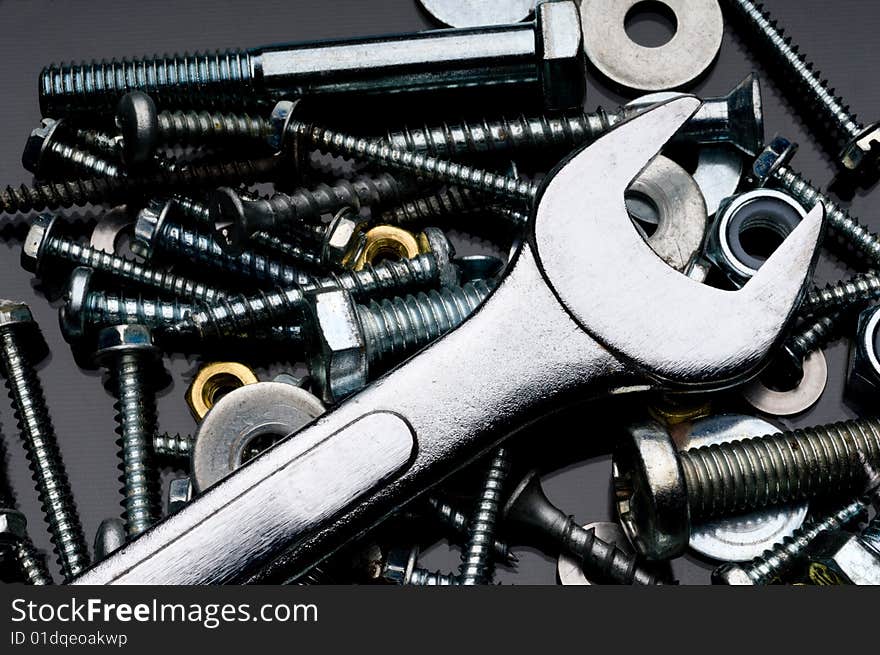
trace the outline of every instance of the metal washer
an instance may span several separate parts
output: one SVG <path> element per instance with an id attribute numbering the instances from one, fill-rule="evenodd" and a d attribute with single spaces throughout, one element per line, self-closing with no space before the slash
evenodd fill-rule
<path id="1" fill-rule="evenodd" d="M 511 24 L 523 21 L 534 12 L 538 0 L 418 0 L 423 8 L 439 22 L 450 27 L 464 28 L 491 25 Z"/>
<path id="2" fill-rule="evenodd" d="M 613 81 L 627 88 L 648 91 L 668 90 L 682 87 L 698 78 L 711 66 L 719 52 L 723 35 L 723 16 L 717 0 L 659 0 L 676 15 L 677 29 L 670 42 L 657 47 L 645 47 L 634 42 L 625 31 L 626 14 L 643 0 L 581 0 L 581 18 L 586 56 L 599 71 Z"/>
<path id="3" fill-rule="evenodd" d="M 758 378 L 743 389 L 742 393 L 743 397 L 752 407 L 764 413 L 777 416 L 790 416 L 807 410 L 817 402 L 825 390 L 828 378 L 828 372 L 826 359 L 822 350 L 817 350 L 808 354 L 803 364 L 803 377 L 799 384 L 793 389 L 788 391 L 777 391 L 768 387 Z"/>

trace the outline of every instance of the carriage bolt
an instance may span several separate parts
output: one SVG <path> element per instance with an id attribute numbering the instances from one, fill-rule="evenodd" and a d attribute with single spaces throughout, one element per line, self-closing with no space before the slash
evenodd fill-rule
<path id="1" fill-rule="evenodd" d="M 40 127 L 33 130 L 27 140 L 22 156 L 22 164 L 25 169 L 42 178 L 49 178 L 58 174 L 61 169 L 68 169 L 78 174 L 84 174 L 88 176 L 117 178 L 122 175 L 120 168 L 113 162 L 99 157 L 92 153 L 65 142 L 59 138 L 63 133 L 63 121 L 44 118 Z"/>
<path id="2" fill-rule="evenodd" d="M 281 45 L 181 55 L 47 66 L 39 76 L 40 106 L 44 116 L 94 111 L 111 112 L 122 94 L 137 89 L 151 94 L 160 106 L 184 106 L 251 105 L 284 97 L 345 94 L 353 97 L 447 90 L 470 90 L 488 87 L 524 88 L 552 110 L 581 106 L 585 90 L 585 69 L 578 7 L 574 1 L 545 3 L 532 23 L 451 30 L 434 30 L 399 35 Z"/>
<path id="3" fill-rule="evenodd" d="M 364 305 L 355 304 L 347 292 L 340 290 L 324 291 L 314 294 L 310 308 L 310 341 L 306 347 L 310 373 L 314 384 L 326 402 L 333 403 L 362 388 L 376 373 L 377 368 L 395 363 L 460 325 L 490 293 L 491 288 L 484 280 L 459 286 L 377 301 Z"/>
<path id="4" fill-rule="evenodd" d="M 0 360 L 38 495 L 64 579 L 70 581 L 90 564 L 82 527 L 41 385 L 34 366 L 48 354 L 48 348 L 27 304 L 2 299 L 0 303 Z"/>
<path id="5" fill-rule="evenodd" d="M 599 108 L 596 112 L 559 115 L 522 116 L 455 123 L 444 122 L 438 125 L 389 131 L 385 137 L 395 148 L 451 159 L 471 155 L 495 154 L 505 156 L 514 151 L 529 149 L 567 151 L 594 140 L 617 124 L 643 111 L 648 105 L 635 102 L 611 112 Z M 751 157 L 756 156 L 763 144 L 763 119 L 760 86 L 757 76 L 751 74 L 726 96 L 718 98 L 707 98 L 700 109 L 674 139 L 705 144 L 729 143 Z"/>
<path id="6" fill-rule="evenodd" d="M 430 286 L 441 279 L 443 270 L 453 266 L 449 251 L 445 253 L 420 255 L 414 258 L 397 261 L 386 261 L 374 266 L 369 265 L 360 271 L 345 271 L 317 278 L 313 283 L 294 288 L 248 296 L 229 297 L 218 303 L 208 305 L 191 312 L 173 328 L 180 334 L 195 333 L 199 338 L 227 336 L 231 334 L 248 334 L 259 328 L 281 322 L 301 315 L 306 306 L 308 293 L 333 289 L 342 289 L 352 294 L 354 298 L 361 300 L 378 293 L 399 292 Z"/>
<path id="7" fill-rule="evenodd" d="M 190 192 L 194 189 L 214 188 L 221 185 L 250 183 L 271 180 L 284 162 L 279 156 L 264 159 L 202 163 L 194 162 L 158 167 L 140 175 L 111 178 L 106 177 L 68 180 L 15 187 L 8 186 L 0 192 L 0 213 L 11 214 L 94 204 L 117 205 L 133 197 L 176 191 Z"/>
<path id="8" fill-rule="evenodd" d="M 468 537 L 461 556 L 462 561 L 459 571 L 459 583 L 464 586 L 483 585 L 491 583 L 493 565 L 492 558 L 497 523 L 502 503 L 503 488 L 510 469 L 510 459 L 507 449 L 502 447 L 496 450 L 491 459 L 475 509 L 468 523 Z"/>
<path id="9" fill-rule="evenodd" d="M 161 517 L 158 469 L 154 466 L 152 440 L 156 430 L 156 410 L 155 385 L 158 377 L 158 349 L 153 345 L 150 329 L 139 325 L 121 325 L 102 329 L 98 334 L 98 345 L 95 356 L 96 362 L 109 371 L 109 385 L 116 397 L 116 417 L 123 473 L 121 477 L 125 525 L 129 538 L 133 538 L 145 531 Z"/>
<path id="10" fill-rule="evenodd" d="M 808 211 L 821 202 L 825 208 L 827 224 L 835 236 L 871 262 L 872 267 L 880 267 L 880 238 L 873 234 L 854 217 L 838 205 L 828 196 L 815 187 L 801 175 L 790 168 L 789 163 L 797 150 L 797 145 L 782 137 L 777 136 L 764 150 L 753 163 L 751 177 L 756 184 L 762 187 L 772 185 L 792 196 Z"/>
<path id="11" fill-rule="evenodd" d="M 433 514 L 443 525 L 447 526 L 458 535 L 466 536 L 468 532 L 468 517 L 449 503 L 430 496 L 427 500 L 427 506 L 431 508 Z M 517 563 L 519 559 L 511 552 L 507 543 L 495 537 L 492 546 L 494 557 L 510 565 Z"/>
<path id="12" fill-rule="evenodd" d="M 157 290 L 175 297 L 186 297 L 194 301 L 217 302 L 225 293 L 194 280 L 162 270 L 146 267 L 133 260 L 108 254 L 54 233 L 57 218 L 50 215 L 40 215 L 34 220 L 25 240 L 21 256 L 22 267 L 41 276 L 46 260 L 65 260 L 79 266 L 86 266 L 115 278 L 131 281 L 139 285 Z"/>
<path id="13" fill-rule="evenodd" d="M 662 559 L 681 553 L 687 547 L 691 524 L 782 503 L 794 502 L 822 495 L 860 492 L 865 481 L 863 459 L 872 465 L 880 464 L 880 421 L 866 418 L 744 439 L 676 452 L 672 439 L 663 427 L 654 421 L 629 426 L 626 437 L 618 441 L 614 456 L 614 478 L 618 509 L 622 525 L 638 551 L 648 557 Z"/>
<path id="14" fill-rule="evenodd" d="M 625 552 L 612 543 L 608 543 L 596 536 L 592 529 L 587 530 L 577 524 L 572 516 L 568 516 L 550 502 L 546 496 L 536 471 L 530 471 L 511 494 L 503 510 L 505 525 L 508 529 L 553 550 L 565 551 L 578 558 L 591 577 L 624 585 L 658 585 L 664 583 L 642 566 L 635 557 Z"/>
<path id="15" fill-rule="evenodd" d="M 124 522 L 118 518 L 113 517 L 103 520 L 100 524 L 96 533 L 94 546 L 95 560 L 97 562 L 101 561 L 113 552 L 124 546 L 127 541 L 127 535 Z"/>
<path id="16" fill-rule="evenodd" d="M 821 73 L 791 41 L 761 4 L 747 0 L 725 0 L 724 4 L 742 26 L 762 56 L 768 71 L 777 75 L 792 94 L 788 99 L 817 130 L 818 139 L 830 150 L 829 154 L 839 166 L 849 170 L 864 171 L 876 161 L 880 136 L 880 123 L 864 126 L 850 110 L 847 104 L 835 93 Z"/>

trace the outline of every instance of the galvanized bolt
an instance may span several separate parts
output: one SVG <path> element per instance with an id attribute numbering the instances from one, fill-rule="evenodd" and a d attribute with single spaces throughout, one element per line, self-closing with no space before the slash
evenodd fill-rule
<path id="1" fill-rule="evenodd" d="M 761 4 L 747 0 L 725 0 L 725 4 L 739 21 L 764 59 L 767 70 L 777 74 L 793 94 L 790 99 L 808 120 L 829 133 L 818 133 L 819 140 L 832 148 L 830 154 L 838 165 L 850 170 L 863 171 L 877 159 L 877 147 L 880 143 L 880 127 L 876 123 L 865 127 L 849 109 L 848 105 L 831 89 L 821 73 L 791 41 Z"/>
<path id="2" fill-rule="evenodd" d="M 431 508 L 435 517 L 443 524 L 447 526 L 457 534 L 465 537 L 468 533 L 468 518 L 464 513 L 447 502 L 435 497 L 429 497 L 426 504 Z M 492 546 L 494 557 L 508 564 L 515 564 L 518 560 L 506 542 L 496 537 Z"/>
<path id="3" fill-rule="evenodd" d="M 79 266 L 85 266 L 115 278 L 127 280 L 147 288 L 151 288 L 175 297 L 187 297 L 196 301 L 215 302 L 224 296 L 224 292 L 194 280 L 162 270 L 146 267 L 131 259 L 115 256 L 89 247 L 76 241 L 55 234 L 56 218 L 50 215 L 41 215 L 34 220 L 23 245 L 21 259 L 22 267 L 40 276 L 47 260 L 64 260 Z"/>
<path id="4" fill-rule="evenodd" d="M 3 299 L 0 303 L 0 360 L 35 484 L 63 576 L 69 581 L 90 565 L 85 538 L 40 382 L 33 364 L 44 358 L 48 350 L 28 305 Z"/>
<path id="5" fill-rule="evenodd" d="M 117 400 L 117 431 L 120 436 L 122 469 L 124 517 L 129 538 L 133 538 L 145 531 L 161 517 L 158 471 L 153 462 L 152 438 L 156 431 L 156 410 L 155 387 L 158 350 L 153 344 L 149 328 L 137 325 L 124 325 L 105 328 L 98 333 L 98 345 L 95 357 L 98 363 L 108 369 L 110 374 L 109 383 Z"/>
<path id="6" fill-rule="evenodd" d="M 90 176 L 117 178 L 123 173 L 115 163 L 101 158 L 86 150 L 81 149 L 72 144 L 66 143 L 59 137 L 63 135 L 63 121 L 44 118 L 40 127 L 33 130 L 27 140 L 22 156 L 22 164 L 25 169 L 42 178 L 51 178 L 62 168 Z"/>
<path id="7" fill-rule="evenodd" d="M 687 546 L 691 524 L 775 504 L 797 501 L 821 495 L 858 492 L 865 481 L 863 459 L 873 465 L 880 463 L 880 421 L 866 418 L 734 441 L 676 452 L 672 439 L 663 427 L 652 421 L 631 426 L 626 437 L 618 441 L 614 456 L 615 482 L 618 509 L 622 524 L 637 550 L 652 558 L 666 558 L 681 553 Z"/>
<path id="8" fill-rule="evenodd" d="M 535 540 L 538 544 L 546 544 L 553 549 L 567 552 L 579 559 L 585 569 L 595 578 L 625 585 L 654 585 L 664 583 L 645 569 L 636 558 L 596 536 L 593 530 L 587 530 L 576 523 L 573 517 L 566 515 L 549 501 L 544 492 L 537 472 L 531 471 L 523 479 L 511 494 L 504 508 L 505 527 L 511 532 L 517 531 L 526 538 Z"/>

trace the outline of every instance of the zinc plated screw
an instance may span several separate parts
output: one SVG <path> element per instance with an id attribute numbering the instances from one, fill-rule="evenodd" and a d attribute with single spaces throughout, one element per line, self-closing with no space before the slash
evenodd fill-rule
<path id="1" fill-rule="evenodd" d="M 507 155 L 513 151 L 527 149 L 568 151 L 596 139 L 617 124 L 638 114 L 647 107 L 642 104 L 631 104 L 610 112 L 600 108 L 592 113 L 575 113 L 564 115 L 523 116 L 452 123 L 389 131 L 384 138 L 395 147 L 404 150 L 423 153 L 436 157 L 455 158 L 463 156 L 492 154 Z M 729 143 L 748 155 L 755 157 L 763 144 L 763 121 L 760 88 L 757 77 L 752 73 L 726 96 L 705 99 L 701 108 L 675 138 L 703 143 Z"/>
<path id="2" fill-rule="evenodd" d="M 631 426 L 626 437 L 618 441 L 614 457 L 614 474 L 618 509 L 622 525 L 638 551 L 652 558 L 665 558 L 680 553 L 687 546 L 691 525 L 730 514 L 825 495 L 860 491 L 864 480 L 864 460 L 873 466 L 880 462 L 880 420 L 864 418 L 684 450 L 677 452 L 670 436 L 658 423 L 648 422 Z"/>
<path id="3" fill-rule="evenodd" d="M 468 518 L 464 513 L 447 502 L 435 497 L 429 497 L 426 504 L 431 508 L 435 517 L 442 523 L 459 535 L 466 536 L 468 531 Z M 512 565 L 519 561 L 506 542 L 496 537 L 493 543 L 494 556 L 505 563 Z"/>
<path id="4" fill-rule="evenodd" d="M 798 309 L 802 315 L 813 315 L 825 313 L 833 310 L 848 309 L 872 302 L 880 296 L 880 276 L 874 271 L 855 275 L 850 278 L 835 283 L 827 284 L 824 288 L 814 290 L 808 294 Z"/>
<path id="5" fill-rule="evenodd" d="M 381 577 L 387 581 L 400 585 L 423 586 L 456 586 L 460 584 L 458 577 L 453 574 L 445 574 L 438 571 L 432 572 L 426 569 L 417 567 L 417 563 L 419 551 L 418 546 L 408 550 L 401 549 L 392 549 L 388 554 L 382 567 Z"/>
<path id="6" fill-rule="evenodd" d="M 461 556 L 462 561 L 459 571 L 459 581 L 461 585 L 468 586 L 489 584 L 492 579 L 492 554 L 494 550 L 496 527 L 502 503 L 503 487 L 510 469 L 510 460 L 507 449 L 501 447 L 496 450 L 491 459 L 476 506 L 467 526 L 468 538 Z"/>
<path id="7" fill-rule="evenodd" d="M 0 360 L 37 491 L 64 579 L 70 580 L 84 570 L 89 564 L 88 552 L 83 531 L 40 382 L 33 363 L 42 359 L 48 351 L 38 327 L 27 305 L 3 299 L 0 303 Z"/>
<path id="8" fill-rule="evenodd" d="M 766 70 L 779 75 L 793 93 L 789 99 L 815 127 L 823 130 L 817 134 L 822 142 L 836 150 L 829 153 L 838 165 L 850 170 L 863 170 L 877 159 L 877 147 L 880 143 L 880 127 L 876 123 L 865 127 L 849 109 L 848 105 L 830 87 L 819 71 L 791 41 L 761 4 L 747 0 L 725 0 L 724 4 L 733 12 L 762 53 L 770 58 L 766 60 Z"/>
<path id="9" fill-rule="evenodd" d="M 782 366 L 774 366 L 772 371 L 782 383 L 798 383 L 803 377 L 803 365 L 806 358 L 811 352 L 822 348 L 835 338 L 841 323 L 846 316 L 845 312 L 838 311 L 825 315 L 816 317 L 803 323 L 783 343 L 776 355 L 775 363 Z"/>
<path id="10" fill-rule="evenodd" d="M 105 328 L 99 332 L 95 359 L 110 372 L 109 383 L 117 400 L 116 409 L 117 432 L 120 437 L 122 469 L 124 519 L 129 537 L 133 538 L 145 531 L 161 517 L 158 470 L 154 467 L 152 442 L 156 429 L 156 402 L 154 390 L 154 367 L 157 367 L 158 351 L 153 344 L 149 328 L 137 325 L 124 325 Z"/>
<path id="11" fill-rule="evenodd" d="M 54 234 L 57 218 L 50 215 L 39 215 L 33 222 L 24 242 L 21 258 L 22 268 L 40 275 L 47 260 L 58 259 L 67 261 L 79 266 L 85 266 L 115 278 L 128 280 L 144 287 L 155 289 L 174 297 L 185 297 L 194 301 L 215 302 L 224 296 L 224 292 L 194 280 L 162 270 L 146 267 L 131 259 L 115 256 L 89 247 L 71 239 Z"/>
<path id="12" fill-rule="evenodd" d="M 188 460 L 191 455 L 195 440 L 192 435 L 176 433 L 177 434 L 166 433 L 157 433 L 153 438 L 153 448 L 156 455 L 173 460 Z"/>
<path id="13" fill-rule="evenodd" d="M 587 530 L 577 524 L 572 516 L 568 516 L 550 502 L 545 494 L 536 471 L 530 471 L 511 494 L 503 510 L 505 524 L 512 531 L 516 530 L 541 542 L 548 542 L 555 549 L 570 553 L 581 561 L 583 567 L 598 579 L 624 585 L 659 585 L 664 583 L 643 567 L 635 557 L 624 552 L 612 543 L 608 543 L 596 536 L 594 530 Z"/>
<path id="14" fill-rule="evenodd" d="M 63 133 L 63 121 L 44 118 L 40 127 L 33 130 L 27 140 L 22 156 L 22 164 L 25 169 L 40 177 L 50 177 L 58 173 L 60 168 L 70 169 L 78 174 L 84 174 L 89 176 L 117 178 L 122 175 L 120 168 L 113 162 L 102 158 L 87 150 L 81 149 L 72 144 L 65 143 L 60 137 Z"/>

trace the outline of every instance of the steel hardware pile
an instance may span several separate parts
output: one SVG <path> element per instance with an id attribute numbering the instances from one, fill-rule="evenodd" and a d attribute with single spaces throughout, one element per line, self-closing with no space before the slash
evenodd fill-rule
<path id="1" fill-rule="evenodd" d="M 821 126 L 817 137 L 850 185 L 874 183 L 880 128 L 861 124 L 762 7 L 747 0 L 662 0 L 678 19 L 675 37 L 654 49 L 635 44 L 624 29 L 635 0 L 503 2 L 488 17 L 481 2 L 421 0 L 429 14 L 456 28 L 405 35 L 46 67 L 38 79 L 43 119 L 27 140 L 22 161 L 37 181 L 0 192 L 0 212 L 31 214 L 21 264 L 41 280 L 65 282 L 60 328 L 84 365 L 101 369 L 117 403 L 123 514 L 102 523 L 91 558 L 36 369 L 48 350 L 27 304 L 0 301 L 0 359 L 63 580 L 72 583 L 375 582 L 420 585 L 490 584 L 495 566 L 515 567 L 516 544 L 535 546 L 558 559 L 561 584 L 672 584 L 668 562 L 689 550 L 719 563 L 711 579 L 718 584 L 880 584 L 880 474 L 880 422 L 870 416 L 880 385 L 880 240 L 834 200 L 795 171 L 796 145 L 780 135 L 765 141 L 759 75 L 732 81 L 729 95 L 701 99 L 673 91 L 701 77 L 716 59 L 727 18 L 797 109 Z M 519 442 L 501 442 L 533 420 L 575 402 L 633 391 L 633 408 L 614 441 L 613 477 L 619 522 L 578 524 L 544 494 L 538 473 L 517 457 Z M 806 411 L 823 394 L 827 372 L 821 348 L 842 334 L 853 338 L 847 393 L 864 407 L 865 418 L 782 433 L 769 418 Z M 52 577 L 9 488 L 0 489 L 0 536 L 9 578 L 50 585 Z M 162 433 L 155 396 L 169 381 L 162 358 L 170 352 L 198 356 L 205 362 L 184 397 L 199 427 L 192 435 Z M 349 127 L 328 106 L 388 100 L 424 118 L 424 126 Z M 442 532 L 461 545 L 461 568 L 433 573 L 419 564 L 418 533 L 435 541 Z M 588 61 L 607 83 L 636 97 L 626 106 L 583 113 Z M 854 276 L 823 288 L 809 286 L 821 240 L 853 266 Z M 59 210 L 90 205 L 106 209 L 87 242 Z M 492 242 L 492 253 L 457 258 L 449 234 L 471 230 Z M 247 362 L 307 362 L 307 377 L 290 372 L 262 380 Z M 189 469 L 160 501 L 160 470 L 167 464 Z M 450 122 L 471 105 L 486 115 Z M 749 404 L 762 418 L 728 412 Z"/>

